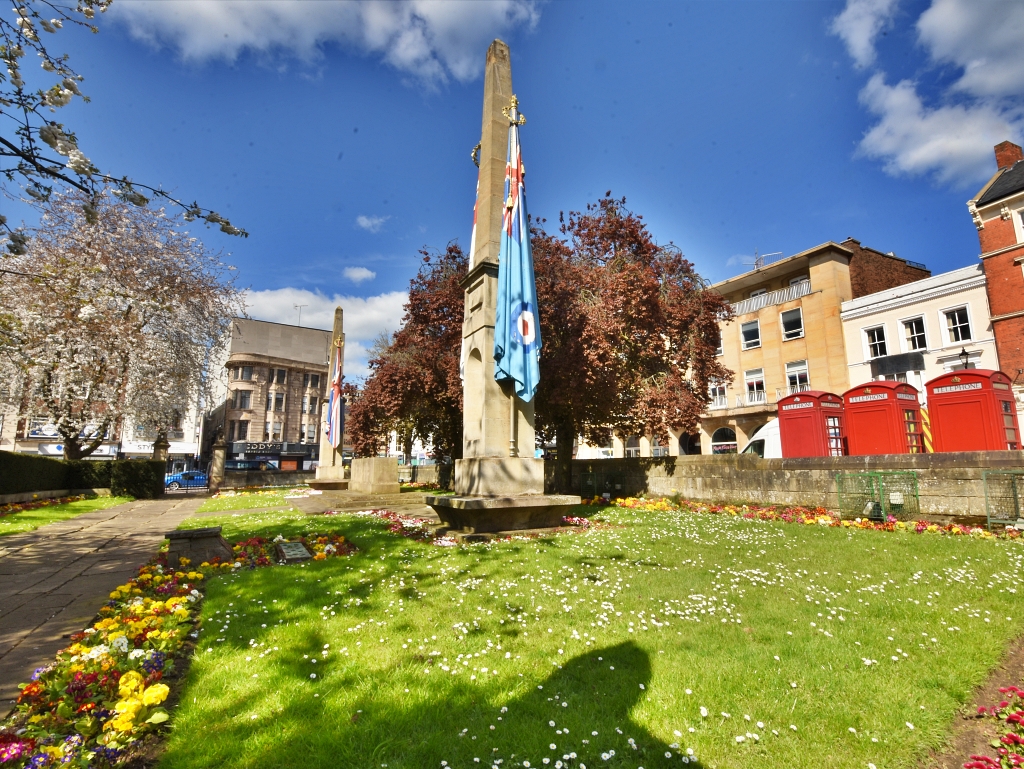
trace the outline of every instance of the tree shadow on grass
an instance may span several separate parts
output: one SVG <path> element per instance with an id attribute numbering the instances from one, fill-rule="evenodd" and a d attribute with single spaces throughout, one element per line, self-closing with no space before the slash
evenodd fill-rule
<path id="1" fill-rule="evenodd" d="M 631 711 L 644 696 L 652 675 L 649 656 L 631 641 L 576 657 L 553 671 L 539 686 L 515 676 L 514 660 L 499 660 L 500 679 L 477 670 L 478 681 L 470 681 L 470 669 L 456 676 L 413 656 L 390 671 L 361 672 L 357 665 L 318 666 L 326 676 L 309 682 L 308 668 L 297 659 L 283 666 L 278 677 L 291 682 L 287 692 L 275 688 L 265 694 L 282 699 L 274 716 L 251 720 L 243 711 L 247 703 L 235 698 L 216 709 L 200 709 L 209 732 L 194 740 L 186 736 L 194 718 L 180 720 L 160 767 L 167 769 L 208 767 L 335 767 L 404 769 L 486 767 L 638 767 L 699 766 L 695 758 L 686 757 L 685 746 L 668 745 L 631 719 Z M 373 674 L 374 681 L 359 680 Z M 352 698 L 353 688 L 362 694 Z M 473 665 L 485 664 L 474 658 Z"/>

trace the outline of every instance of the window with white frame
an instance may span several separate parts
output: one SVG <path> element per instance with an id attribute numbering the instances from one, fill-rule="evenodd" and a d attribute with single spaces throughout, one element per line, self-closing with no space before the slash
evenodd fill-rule
<path id="1" fill-rule="evenodd" d="M 804 336 L 804 330 L 802 322 L 802 311 L 800 307 L 781 313 L 781 319 L 783 339 L 788 340 L 796 339 Z"/>
<path id="2" fill-rule="evenodd" d="M 710 400 L 710 408 L 725 408 L 728 406 L 726 390 L 726 384 L 714 382 L 709 387 Z"/>
<path id="3" fill-rule="evenodd" d="M 742 345 L 744 350 L 756 348 L 761 346 L 759 323 L 758 319 L 741 324 L 741 329 Z"/>
<path id="4" fill-rule="evenodd" d="M 652 457 L 660 457 L 669 456 L 669 451 L 668 447 L 662 445 L 657 437 L 652 437 L 651 442 Z"/>
<path id="5" fill-rule="evenodd" d="M 800 275 L 789 280 L 789 285 L 791 286 L 796 285 L 803 282 L 809 282 L 809 276 L 805 275 Z"/>
<path id="6" fill-rule="evenodd" d="M 787 384 L 787 394 L 792 394 L 809 390 L 810 388 L 809 382 L 808 365 L 806 360 L 788 362 L 786 365 Z"/>
<path id="7" fill-rule="evenodd" d="M 749 293 L 749 298 L 753 298 L 767 294 L 768 290 L 765 288 L 760 288 L 754 290 Z"/>
<path id="8" fill-rule="evenodd" d="M 877 327 L 869 328 L 864 331 L 866 338 L 869 356 L 871 358 L 883 357 L 887 355 L 887 348 L 885 336 L 885 330 L 882 325 Z"/>
<path id="9" fill-rule="evenodd" d="M 902 321 L 906 343 L 906 348 L 908 351 L 927 350 L 927 343 L 923 316 Z"/>
<path id="10" fill-rule="evenodd" d="M 957 343 L 971 340 L 972 338 L 968 312 L 966 306 L 944 311 L 948 336 L 950 343 Z"/>
<path id="11" fill-rule="evenodd" d="M 747 405 L 754 405 L 766 403 L 766 395 L 763 368 L 748 370 L 744 372 L 744 376 L 746 387 L 746 399 Z"/>
<path id="12" fill-rule="evenodd" d="M 625 445 L 624 452 L 625 457 L 630 458 L 636 458 L 640 457 L 640 442 L 638 436 L 631 436 L 627 438 Z"/>

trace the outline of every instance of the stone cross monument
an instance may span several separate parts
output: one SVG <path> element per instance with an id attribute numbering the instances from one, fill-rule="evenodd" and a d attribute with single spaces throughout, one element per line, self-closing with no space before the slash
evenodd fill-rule
<path id="1" fill-rule="evenodd" d="M 515 395 L 512 381 L 499 382 L 494 379 L 494 332 L 498 286 L 498 265 L 505 203 L 504 190 L 510 120 L 508 113 L 513 98 L 509 48 L 504 42 L 495 39 L 486 53 L 482 135 L 479 150 L 479 169 L 475 231 L 469 271 L 462 284 L 465 290 L 465 311 L 463 331 L 464 395 L 463 459 L 455 461 L 455 497 L 427 497 L 427 502 L 450 528 L 471 532 L 487 532 L 556 526 L 570 507 L 581 502 L 579 497 L 544 495 L 544 461 L 535 457 L 534 402 L 524 402 Z"/>

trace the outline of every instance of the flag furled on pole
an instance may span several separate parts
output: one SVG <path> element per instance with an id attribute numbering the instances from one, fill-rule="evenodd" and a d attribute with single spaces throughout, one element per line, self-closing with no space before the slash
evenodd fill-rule
<path id="1" fill-rule="evenodd" d="M 343 378 L 342 371 L 342 347 L 336 342 L 328 408 L 327 438 L 331 446 L 336 449 L 340 446 L 344 429 L 344 409 L 342 401 L 342 392 L 341 387 Z"/>
<path id="2" fill-rule="evenodd" d="M 514 380 L 516 396 L 525 401 L 532 400 L 539 382 L 539 352 L 541 344 L 535 282 L 524 183 L 525 172 L 521 156 L 518 128 L 525 121 L 518 112 L 518 102 L 513 95 L 511 108 L 506 113 L 510 121 L 504 196 L 505 200 L 499 256 L 498 287 L 494 340 L 495 380 Z"/>

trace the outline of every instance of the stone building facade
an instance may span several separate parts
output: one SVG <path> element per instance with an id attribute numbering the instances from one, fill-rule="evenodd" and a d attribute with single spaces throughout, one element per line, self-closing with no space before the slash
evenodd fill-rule
<path id="1" fill-rule="evenodd" d="M 320 433 L 328 385 L 331 332 L 322 330 L 249 319 L 235 319 L 232 325 L 231 338 L 217 388 L 216 407 L 209 416 L 211 438 L 218 430 L 222 431 L 228 446 L 229 469 L 307 470 L 318 458 Z"/>
<path id="2" fill-rule="evenodd" d="M 992 324 L 1001 370 L 1011 378 L 1018 403 L 1024 406 L 1024 152 L 1020 146 L 1005 140 L 994 148 L 997 171 L 967 205 L 978 232 L 982 263 L 986 277 Z"/>

